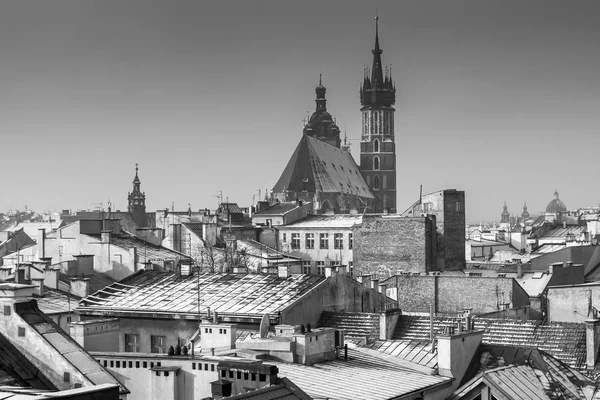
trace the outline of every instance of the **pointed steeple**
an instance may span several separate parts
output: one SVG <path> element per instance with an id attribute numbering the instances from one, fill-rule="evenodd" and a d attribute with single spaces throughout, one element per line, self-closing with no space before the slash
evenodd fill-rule
<path id="1" fill-rule="evenodd" d="M 361 104 L 364 106 L 382 106 L 391 107 L 395 102 L 395 90 L 391 75 L 391 68 L 386 68 L 386 74 L 384 75 L 382 60 L 381 55 L 383 51 L 380 49 L 378 30 L 378 16 L 375 17 L 376 25 L 375 44 L 371 54 L 373 54 L 372 67 L 370 72 L 366 69 L 360 91 L 361 95 Z"/>

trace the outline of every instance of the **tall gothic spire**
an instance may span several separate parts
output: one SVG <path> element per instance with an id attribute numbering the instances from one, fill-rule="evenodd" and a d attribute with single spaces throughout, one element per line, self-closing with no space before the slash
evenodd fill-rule
<path id="1" fill-rule="evenodd" d="M 361 104 L 364 106 L 384 106 L 391 107 L 395 102 L 395 89 L 391 75 L 391 68 L 386 68 L 386 73 L 384 77 L 381 55 L 383 51 L 380 49 L 378 30 L 378 15 L 375 18 L 376 25 L 375 44 L 372 51 L 373 57 L 372 68 L 370 72 L 365 68 L 365 75 L 360 89 L 361 97 Z"/>

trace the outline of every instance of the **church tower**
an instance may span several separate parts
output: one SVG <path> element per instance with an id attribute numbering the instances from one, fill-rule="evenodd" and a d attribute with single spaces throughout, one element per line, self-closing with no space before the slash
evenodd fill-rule
<path id="1" fill-rule="evenodd" d="M 145 193 L 141 192 L 140 188 L 141 182 L 138 176 L 138 165 L 136 162 L 136 172 L 135 177 L 133 181 L 133 191 L 130 193 L 128 193 L 128 212 L 132 214 L 132 216 L 138 227 L 147 227 L 146 218 Z"/>
<path id="2" fill-rule="evenodd" d="M 326 88 L 322 84 L 322 78 L 320 74 L 319 80 L 319 84 L 316 88 L 316 109 L 304 127 L 303 130 L 304 135 L 310 136 L 318 139 L 335 147 L 340 148 L 341 139 L 340 138 L 340 130 L 336 124 L 334 119 L 328 111 L 326 105 L 327 101 L 325 96 L 326 92 Z"/>
<path id="3" fill-rule="evenodd" d="M 386 67 L 384 75 L 381 59 L 382 51 L 379 46 L 378 31 L 378 17 L 376 17 L 376 32 L 374 49 L 372 50 L 373 62 L 371 71 L 365 69 L 364 78 L 360 88 L 360 95 L 362 118 L 362 131 L 360 149 L 360 169 L 364 178 L 373 191 L 376 197 L 375 211 L 380 212 L 386 209 L 393 214 L 397 212 L 395 135 L 394 134 L 394 120 L 395 86 L 391 77 L 391 68 Z"/>
<path id="4" fill-rule="evenodd" d="M 507 209 L 507 207 L 506 200 L 504 203 L 503 210 L 501 214 L 501 219 L 500 223 L 508 223 L 510 219 L 510 214 Z"/>

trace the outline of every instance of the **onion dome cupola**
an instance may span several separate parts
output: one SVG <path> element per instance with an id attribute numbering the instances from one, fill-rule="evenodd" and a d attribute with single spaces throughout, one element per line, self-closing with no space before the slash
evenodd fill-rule
<path id="1" fill-rule="evenodd" d="M 567 210 L 567 208 L 565 204 L 559 199 L 559 195 L 557 191 L 558 190 L 555 190 L 554 195 L 554 199 L 548 203 L 547 207 L 546 208 L 546 213 L 549 214 L 555 214 L 568 211 Z"/>
<path id="2" fill-rule="evenodd" d="M 506 201 L 505 203 L 504 201 L 503 211 L 501 214 L 501 223 L 508 223 L 510 220 L 510 215 L 507 209 Z"/>
<path id="3" fill-rule="evenodd" d="M 386 67 L 384 76 L 381 58 L 382 51 L 380 48 L 378 34 L 378 17 L 376 17 L 376 32 L 374 49 L 372 50 L 373 58 L 372 70 L 365 69 L 365 74 L 360 89 L 360 98 L 362 106 L 380 106 L 391 107 L 395 102 L 395 94 L 396 90 L 391 75 L 391 67 Z"/>
<path id="4" fill-rule="evenodd" d="M 326 92 L 326 88 L 322 84 L 322 78 L 320 74 L 319 83 L 315 90 L 316 94 L 316 109 L 311 116 L 308 122 L 304 127 L 303 132 L 304 134 L 315 138 L 339 148 L 341 143 L 340 134 L 340 130 L 330 113 L 327 110 L 326 105 L 327 101 L 325 96 Z"/>

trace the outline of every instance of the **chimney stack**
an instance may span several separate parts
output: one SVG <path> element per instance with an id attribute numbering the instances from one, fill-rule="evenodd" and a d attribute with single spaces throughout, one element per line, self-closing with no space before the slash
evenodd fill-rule
<path id="1" fill-rule="evenodd" d="M 283 264 L 284 265 L 278 265 L 278 277 L 281 278 L 285 279 L 289 277 L 290 273 L 289 274 L 289 269 L 287 265 Z"/>
<path id="2" fill-rule="evenodd" d="M 111 241 L 111 235 L 112 231 L 110 230 L 102 230 L 101 233 L 101 242 L 105 244 L 109 244 Z"/>
<path id="3" fill-rule="evenodd" d="M 35 278 L 31 280 L 33 285 L 35 286 L 34 290 L 34 294 L 41 297 L 44 295 L 44 279 L 42 278 Z"/>
<path id="4" fill-rule="evenodd" d="M 78 278 L 74 277 L 70 279 L 70 293 L 76 296 L 83 298 L 87 297 L 89 294 L 90 278 Z"/>
<path id="5" fill-rule="evenodd" d="M 39 228 L 38 231 L 37 249 L 38 251 L 38 259 L 42 260 L 45 256 L 45 228 Z"/>

